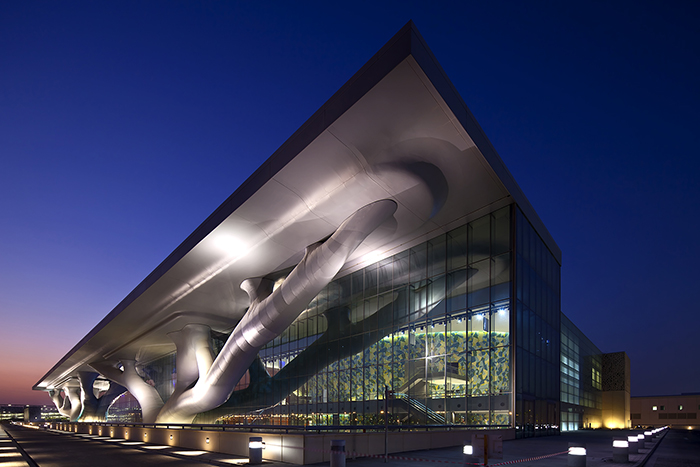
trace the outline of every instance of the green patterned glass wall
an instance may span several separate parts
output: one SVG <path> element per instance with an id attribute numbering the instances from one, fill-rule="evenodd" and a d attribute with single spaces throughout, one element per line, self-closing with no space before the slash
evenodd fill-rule
<path id="1" fill-rule="evenodd" d="M 285 332 L 262 349 L 246 376 L 248 383 L 236 390 L 223 406 L 198 416 L 195 422 L 286 424 L 295 425 L 383 425 L 386 389 L 395 392 L 388 405 L 391 424 L 443 425 L 512 426 L 511 327 L 512 254 L 511 207 L 505 207 L 444 234 L 331 282 Z"/>
<path id="2" fill-rule="evenodd" d="M 561 431 L 577 430 L 583 428 L 599 428 L 602 423 L 602 364 L 601 351 L 562 313 L 561 318 L 560 394 L 561 402 Z"/>
<path id="3" fill-rule="evenodd" d="M 560 265 L 520 210 L 516 208 L 516 239 L 515 244 L 516 264 L 516 305 L 515 328 L 516 357 L 515 361 L 516 377 L 516 436 L 523 437 L 546 435 L 558 432 L 559 419 L 560 347 Z"/>

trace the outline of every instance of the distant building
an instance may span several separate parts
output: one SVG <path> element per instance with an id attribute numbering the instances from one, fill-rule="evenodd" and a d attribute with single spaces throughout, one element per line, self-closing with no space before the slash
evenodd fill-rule
<path id="1" fill-rule="evenodd" d="M 166 423 L 244 423 L 364 429 L 383 424 L 386 409 L 391 424 L 424 429 L 487 428 L 502 430 L 505 437 L 532 437 L 571 429 L 629 425 L 629 361 L 624 354 L 603 355 L 561 312 L 560 249 L 413 25 L 409 23 L 392 39 L 161 264 L 33 387 L 50 393 L 61 412 L 78 421 L 101 421 L 110 417 Z M 115 398 L 127 390 L 134 395 L 109 408 Z"/>
<path id="2" fill-rule="evenodd" d="M 23 420 L 24 416 L 24 405 L 8 404 L 0 405 L 0 421 L 9 421 L 14 420 L 19 421 Z"/>
<path id="3" fill-rule="evenodd" d="M 24 407 L 23 420 L 25 422 L 39 422 L 43 420 L 42 411 L 42 407 L 37 405 L 28 405 Z"/>
<path id="4" fill-rule="evenodd" d="M 66 418 L 60 415 L 54 405 L 42 405 L 4 404 L 0 406 L 0 421 L 9 421 L 13 420 L 20 421 L 62 420 L 66 420 Z"/>
<path id="5" fill-rule="evenodd" d="M 624 352 L 604 354 L 562 313 L 561 332 L 561 431 L 602 428 L 622 428 L 630 426 L 630 360 Z"/>
<path id="6" fill-rule="evenodd" d="M 700 411 L 700 393 L 683 393 L 679 395 L 651 396 L 636 396 L 631 398 L 631 421 L 634 426 L 640 425 L 645 426 L 660 426 L 669 425 L 675 428 L 681 428 L 700 429 L 699 417 Z"/>

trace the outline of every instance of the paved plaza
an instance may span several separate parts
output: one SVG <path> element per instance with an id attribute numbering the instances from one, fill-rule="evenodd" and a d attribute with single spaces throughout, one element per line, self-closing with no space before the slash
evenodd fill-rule
<path id="1" fill-rule="evenodd" d="M 3 425 L 0 435 L 0 467 L 5 467 L 118 466 L 128 465 L 139 466 L 157 465 L 162 466 L 247 465 L 247 459 L 229 455 L 165 446 L 157 446 L 141 443 L 54 431 L 32 429 L 14 425 Z M 567 465 L 567 452 L 569 444 L 585 444 L 587 451 L 587 467 L 624 465 L 630 467 L 673 467 L 700 466 L 700 432 L 688 430 L 669 430 L 637 454 L 631 454 L 629 463 L 614 463 L 612 459 L 612 439 L 625 437 L 639 431 L 611 430 L 592 430 L 571 432 L 557 436 L 503 441 L 503 459 L 490 459 L 488 465 L 517 465 L 525 467 L 550 467 Z M 387 465 L 464 465 L 461 447 L 416 451 L 390 457 L 387 464 L 383 458 L 368 457 L 347 458 L 347 465 L 351 467 L 377 467 Z M 291 463 L 265 462 L 266 466 L 290 467 Z M 329 462 L 314 465 L 324 466 Z"/>

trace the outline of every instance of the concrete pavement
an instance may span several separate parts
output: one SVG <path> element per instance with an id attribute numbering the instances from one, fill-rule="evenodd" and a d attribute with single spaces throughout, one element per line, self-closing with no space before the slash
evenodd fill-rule
<path id="1" fill-rule="evenodd" d="M 612 439 L 640 432 L 627 430 L 592 430 L 571 432 L 557 436 L 503 441 L 503 459 L 491 459 L 488 465 L 494 466 L 505 463 L 527 467 L 543 467 L 566 466 L 569 443 L 584 443 L 587 449 L 587 467 L 623 465 L 630 467 L 668 467 L 700 465 L 700 433 L 683 430 L 668 431 L 652 445 L 641 450 L 639 454 L 631 454 L 629 464 L 612 463 Z M 89 435 L 80 435 L 63 432 L 52 433 L 24 428 L 9 428 L 10 432 L 40 466 L 119 465 L 164 465 L 181 466 L 222 465 L 247 465 L 247 459 L 229 455 L 162 446 L 157 448 L 146 443 L 137 443 Z M 359 457 L 346 459 L 348 467 L 376 467 L 389 465 L 427 465 L 439 463 L 457 465 L 464 465 L 461 447 L 416 451 L 390 457 L 387 465 L 382 458 Z M 291 463 L 265 462 L 266 466 L 290 467 Z M 11 467 L 1 462 L 0 467 Z M 319 466 L 330 465 L 326 463 L 315 464 Z M 95 462 L 105 456 L 105 461 Z M 24 467 L 26 463 L 16 465 Z"/>

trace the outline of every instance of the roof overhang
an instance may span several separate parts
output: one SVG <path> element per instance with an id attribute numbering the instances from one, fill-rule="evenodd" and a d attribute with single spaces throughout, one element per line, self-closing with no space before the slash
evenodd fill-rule
<path id="1" fill-rule="evenodd" d="M 408 23 L 134 290 L 33 387 L 40 390 L 60 385 L 95 360 L 122 358 L 148 360 L 175 349 L 167 334 L 193 322 L 209 325 L 213 330 L 229 331 L 245 313 L 249 298 L 239 285 L 246 278 L 264 276 L 293 266 L 301 257 L 306 246 L 330 235 L 346 217 L 367 203 L 384 198 L 394 199 L 399 205 L 394 216 L 353 253 L 340 276 L 402 250 L 503 205 L 517 203 L 560 263 L 561 252 L 412 23 Z"/>

